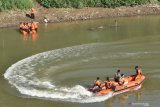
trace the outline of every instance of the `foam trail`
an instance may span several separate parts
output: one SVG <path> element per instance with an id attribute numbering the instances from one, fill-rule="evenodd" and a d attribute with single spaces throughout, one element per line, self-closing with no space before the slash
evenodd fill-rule
<path id="1" fill-rule="evenodd" d="M 63 63 L 60 65 L 67 66 L 73 66 L 72 63 L 68 63 L 68 60 L 72 59 L 77 60 L 73 63 L 78 63 L 78 62 L 80 58 L 80 61 L 84 62 L 84 60 L 97 60 L 97 53 L 100 53 L 99 57 L 106 58 L 110 58 L 114 57 L 117 58 L 118 56 L 122 57 L 122 54 L 126 57 L 137 55 L 141 54 L 142 53 L 132 54 L 123 53 L 117 54 L 113 55 L 113 53 L 110 54 L 110 53 L 106 55 L 105 57 L 106 53 L 102 51 L 106 51 L 106 44 L 88 44 L 84 45 L 76 46 L 50 51 L 37 54 L 19 61 L 8 68 L 4 75 L 5 79 L 7 79 L 11 85 L 12 84 L 15 88 L 16 87 L 18 91 L 22 94 L 27 95 L 34 97 L 42 98 L 59 100 L 73 102 L 87 103 L 104 101 L 105 100 L 113 96 L 113 94 L 111 93 L 105 96 L 96 97 L 91 94 L 87 89 L 82 86 L 77 84 L 77 85 L 70 87 L 66 87 L 55 85 L 56 84 L 49 79 L 51 78 L 47 78 L 43 79 L 38 77 L 38 74 L 43 74 L 45 70 L 52 67 L 57 69 L 52 70 L 55 72 L 59 72 L 57 71 L 63 66 L 57 66 L 57 63 L 67 61 L 67 63 L 63 64 Z M 100 54 L 104 53 L 104 55 Z M 92 53 L 92 57 L 90 57 L 91 55 Z"/>
<path id="2" fill-rule="evenodd" d="M 79 46 L 60 49 L 55 50 L 42 53 L 29 57 L 17 62 L 7 69 L 6 73 L 5 71 L 4 77 L 9 81 L 9 83 L 16 87 L 18 91 L 22 94 L 27 95 L 34 97 L 35 97 L 60 100 L 64 101 L 77 102 L 85 103 L 90 102 L 102 101 L 105 100 L 103 97 L 99 98 L 93 97 L 92 93 L 91 93 L 86 89 L 82 86 L 78 85 L 72 86 L 74 87 L 70 87 L 54 86 L 56 85 L 50 81 L 52 80 L 43 80 L 35 76 L 41 71 L 42 71 L 47 68 L 51 65 L 55 63 L 57 62 L 55 61 L 64 61 L 66 57 L 67 58 L 76 58 L 80 56 L 78 55 L 83 55 L 87 50 L 88 52 L 85 57 L 91 54 L 89 53 L 93 51 L 97 44 L 95 45 L 93 44 L 89 46 L 83 45 Z M 92 51 L 88 51 L 89 50 L 90 50 Z"/>

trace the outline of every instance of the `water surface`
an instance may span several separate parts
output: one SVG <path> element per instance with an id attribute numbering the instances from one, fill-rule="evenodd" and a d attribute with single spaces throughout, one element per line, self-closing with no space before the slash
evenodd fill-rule
<path id="1" fill-rule="evenodd" d="M 160 61 L 160 26 L 160 16 L 149 16 L 145 17 L 136 17 L 124 18 L 108 19 L 88 21 L 81 22 L 81 21 L 69 23 L 53 24 L 44 25 L 40 23 L 39 27 L 38 36 L 34 39 L 30 36 L 24 39 L 22 35 L 18 32 L 17 28 L 0 29 L 0 75 L 1 73 L 0 81 L 1 85 L 0 92 L 0 106 L 5 107 L 18 107 L 22 106 L 27 107 L 45 107 L 43 106 L 52 107 L 54 106 L 59 107 L 108 107 L 138 106 L 144 106 L 144 104 L 149 104 L 146 106 L 151 106 L 158 107 L 160 94 L 159 93 L 160 88 L 159 85 L 160 71 L 159 73 L 160 67 L 159 65 Z M 108 96 L 98 97 L 94 97 L 91 93 L 87 91 L 87 88 L 98 75 L 103 81 L 106 76 L 113 77 L 115 70 L 120 69 L 125 75 L 134 74 L 134 65 L 138 65 L 142 68 L 143 72 L 146 76 L 145 82 L 139 90 L 118 95 L 111 98 Z M 115 20 L 117 20 L 117 26 L 115 26 Z"/>

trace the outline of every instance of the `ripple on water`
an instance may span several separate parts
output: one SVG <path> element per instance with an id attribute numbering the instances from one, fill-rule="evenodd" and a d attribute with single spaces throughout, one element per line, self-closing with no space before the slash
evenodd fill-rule
<path id="1" fill-rule="evenodd" d="M 108 44 L 102 43 L 94 43 L 92 44 L 87 44 L 83 45 L 64 48 L 51 51 L 49 51 L 37 54 L 19 61 L 8 68 L 4 75 L 5 79 L 6 79 L 10 82 L 9 83 L 16 87 L 18 91 L 22 94 L 27 95 L 34 97 L 59 100 L 65 101 L 76 102 L 86 103 L 103 101 L 111 97 L 112 93 L 106 96 L 96 97 L 91 94 L 86 88 L 78 84 L 74 86 L 71 87 L 56 85 L 56 81 L 53 82 L 49 77 L 51 73 L 62 71 L 61 69 L 63 69 L 69 67 L 78 66 L 79 63 L 89 62 L 93 62 L 95 61 L 104 59 L 104 60 L 108 59 L 112 59 L 122 57 L 126 58 L 127 57 L 135 56 L 143 54 L 149 54 L 149 52 L 145 52 L 129 53 L 128 52 L 112 53 L 108 50 L 109 48 L 106 49 L 107 46 L 108 48 Z M 45 79 L 41 77 L 45 75 Z"/>

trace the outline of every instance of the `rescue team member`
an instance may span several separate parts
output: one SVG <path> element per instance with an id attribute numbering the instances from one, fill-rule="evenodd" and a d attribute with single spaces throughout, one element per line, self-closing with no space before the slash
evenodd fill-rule
<path id="1" fill-rule="evenodd" d="M 38 27 L 36 23 L 32 22 L 31 24 L 31 28 L 30 26 L 31 31 L 33 31 L 37 32 Z"/>
<path id="2" fill-rule="evenodd" d="M 100 78 L 98 76 L 97 78 L 94 82 L 94 86 L 96 86 L 100 87 L 101 83 Z"/>
<path id="3" fill-rule="evenodd" d="M 114 82 L 110 81 L 109 77 L 106 77 L 106 81 L 105 79 L 103 84 L 101 84 L 101 90 L 110 89 L 115 90 L 115 87 Z"/>
<path id="4" fill-rule="evenodd" d="M 121 77 L 120 70 L 116 70 L 118 71 L 116 72 L 114 78 L 115 82 L 119 82 L 119 81 Z"/>
<path id="5" fill-rule="evenodd" d="M 94 81 L 93 86 L 94 93 L 95 92 L 97 92 L 101 90 L 101 82 L 99 77 L 96 77 L 98 78 Z"/>
<path id="6" fill-rule="evenodd" d="M 27 28 L 25 24 L 25 23 L 20 22 L 19 27 L 20 32 L 25 36 L 27 34 L 26 29 L 27 31 Z"/>
<path id="7" fill-rule="evenodd" d="M 37 24 L 32 22 L 33 23 L 24 23 L 20 22 L 19 27 L 19 28 L 21 32 L 24 31 L 28 33 L 32 33 L 30 32 L 35 31 L 37 32 L 38 27 Z"/>
<path id="8" fill-rule="evenodd" d="M 106 89 L 110 89 L 112 84 L 112 83 L 109 78 L 110 77 L 106 77 L 106 80 L 104 81 L 106 88 Z"/>
<path id="9" fill-rule="evenodd" d="M 27 23 L 24 23 L 23 30 L 28 33 L 29 32 L 29 28 Z"/>
<path id="10" fill-rule="evenodd" d="M 30 12 L 30 17 L 31 19 L 35 19 L 35 15 L 34 12 L 35 12 L 34 8 L 32 8 L 28 11 Z"/>
<path id="11" fill-rule="evenodd" d="M 142 75 L 142 70 L 137 66 L 135 66 L 136 73 L 133 77 L 133 79 L 134 81 Z"/>

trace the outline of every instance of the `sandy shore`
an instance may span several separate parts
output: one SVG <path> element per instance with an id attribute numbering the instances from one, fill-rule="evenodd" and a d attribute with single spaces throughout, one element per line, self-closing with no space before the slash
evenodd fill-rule
<path id="1" fill-rule="evenodd" d="M 147 5 L 131 7 L 120 7 L 112 9 L 113 8 L 85 8 L 81 9 L 65 8 L 57 9 L 51 8 L 53 9 L 47 9 L 40 6 L 36 6 L 35 10 L 37 11 L 35 13 L 36 19 L 33 20 L 35 21 L 40 22 L 43 22 L 43 18 L 46 17 L 49 19 L 49 22 L 55 22 L 53 23 L 69 21 L 81 20 L 98 19 L 102 18 L 119 17 L 133 16 L 144 15 L 159 15 L 160 13 L 160 5 L 153 4 L 151 5 Z M 26 11 L 16 10 L 18 11 L 10 11 L 0 12 L 0 28 L 6 27 L 17 26 L 18 26 L 19 22 L 30 22 L 31 20 L 30 18 L 26 17 Z"/>

